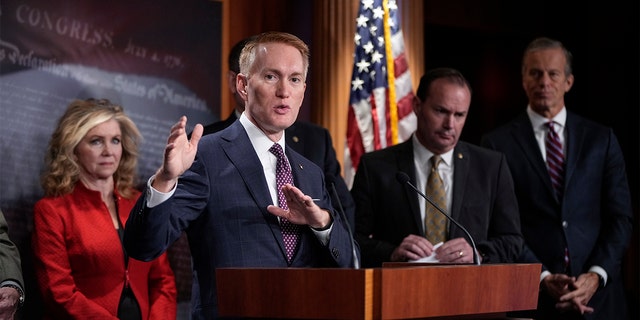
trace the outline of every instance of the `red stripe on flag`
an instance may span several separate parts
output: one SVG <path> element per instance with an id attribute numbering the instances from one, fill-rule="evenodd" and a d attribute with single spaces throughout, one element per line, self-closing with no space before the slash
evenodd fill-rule
<path id="1" fill-rule="evenodd" d="M 371 107 L 370 110 L 372 118 L 372 123 L 374 136 L 373 137 L 374 150 L 381 148 L 380 126 L 378 121 L 380 120 L 379 117 L 377 110 L 375 99 L 375 95 L 373 93 L 369 98 Z M 385 102 L 385 106 L 389 104 Z M 357 168 L 357 165 L 356 167 L 353 168 Z M 386 111 L 386 107 L 385 108 Z"/>
<path id="2" fill-rule="evenodd" d="M 394 60 L 394 75 L 396 79 L 406 72 L 409 71 L 409 68 L 407 60 L 404 52 L 401 52 Z"/>
<path id="3" fill-rule="evenodd" d="M 410 114 L 413 112 L 413 98 L 414 96 L 412 92 L 411 93 L 406 95 L 400 99 L 397 103 L 398 113 L 398 118 L 401 119 Z"/>

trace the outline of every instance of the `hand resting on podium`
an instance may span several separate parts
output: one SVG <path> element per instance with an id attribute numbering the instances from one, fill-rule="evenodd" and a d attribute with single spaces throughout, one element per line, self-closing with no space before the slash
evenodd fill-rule
<path id="1" fill-rule="evenodd" d="M 473 263 L 473 249 L 463 237 L 453 239 L 433 245 L 424 237 L 412 234 L 404 238 L 402 242 L 394 251 L 391 258 L 394 261 L 426 262 L 439 263 Z"/>

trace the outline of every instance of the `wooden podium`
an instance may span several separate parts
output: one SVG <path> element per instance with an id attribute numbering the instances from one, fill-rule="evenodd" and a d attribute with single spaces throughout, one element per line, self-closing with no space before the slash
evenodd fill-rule
<path id="1" fill-rule="evenodd" d="M 504 316 L 506 312 L 536 309 L 537 303 L 541 264 L 445 265 L 432 265 L 404 263 L 386 265 L 382 268 L 366 269 L 284 268 L 221 268 L 216 270 L 217 286 L 220 316 L 236 317 L 289 319 L 397 319 L 444 318 L 451 317 L 468 319 Z"/>

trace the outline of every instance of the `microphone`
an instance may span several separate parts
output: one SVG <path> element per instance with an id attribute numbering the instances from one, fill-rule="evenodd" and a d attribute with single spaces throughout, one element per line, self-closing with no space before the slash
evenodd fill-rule
<path id="1" fill-rule="evenodd" d="M 447 219 L 453 223 L 458 227 L 465 233 L 471 244 L 473 251 L 473 260 L 475 265 L 480 265 L 479 256 L 478 258 L 477 249 L 475 243 L 471 235 L 463 226 L 450 216 L 441 208 L 436 204 L 427 196 L 418 189 L 410 182 L 410 178 L 406 173 L 399 171 L 396 175 L 397 180 L 402 184 L 406 184 L 412 188 L 416 192 L 426 200 L 427 202 L 435 207 L 439 213 L 443 214 Z"/>
<path id="2" fill-rule="evenodd" d="M 333 180 L 334 178 L 330 176 L 325 176 L 327 181 L 331 187 L 332 193 L 336 200 L 341 218 L 344 222 L 346 226 L 351 242 L 354 269 L 360 269 L 360 262 L 357 253 L 356 246 L 354 238 L 349 221 L 347 218 L 338 194 Z"/>

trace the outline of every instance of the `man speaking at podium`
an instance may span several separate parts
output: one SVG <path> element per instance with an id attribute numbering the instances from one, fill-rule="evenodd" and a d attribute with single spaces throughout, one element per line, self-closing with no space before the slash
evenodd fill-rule
<path id="1" fill-rule="evenodd" d="M 215 268 L 228 267 L 348 267 L 354 262 L 351 237 L 345 223 L 338 214 L 334 214 L 324 183 L 322 170 L 310 161 L 285 145 L 284 130 L 296 120 L 304 96 L 309 60 L 309 50 L 306 44 L 289 33 L 270 32 L 259 35 L 245 46 L 240 57 L 241 73 L 237 78 L 237 88 L 246 103 L 246 108 L 239 120 L 224 130 L 202 137 L 203 127 L 199 124 L 194 127 L 190 142 L 187 138 L 185 117 L 172 127 L 161 168 L 149 180 L 145 196 L 140 198 L 128 219 L 125 234 L 125 245 L 128 253 L 136 259 L 151 260 L 163 252 L 186 230 L 193 259 L 194 276 L 191 307 L 193 319 L 210 319 L 218 316 Z"/>
<path id="2" fill-rule="evenodd" d="M 477 243 L 478 262 L 487 263 L 514 262 L 520 253 L 523 244 L 518 209 L 511 176 L 504 156 L 500 153 L 458 141 L 468 113 L 471 99 L 471 89 L 469 83 L 459 71 L 448 68 L 439 68 L 428 71 L 421 79 L 413 105 L 418 121 L 416 132 L 406 142 L 362 155 L 351 192 L 356 204 L 356 238 L 360 247 L 363 267 L 379 267 L 384 262 L 410 261 L 430 257 L 441 263 L 474 263 L 473 242 Z M 430 203 L 420 195 L 423 191 L 437 206 Z M 409 178 L 399 182 L 395 179 L 398 174 Z M 460 224 L 462 228 L 449 221 L 445 214 Z M 469 231 L 473 239 L 467 239 L 465 228 Z"/>

